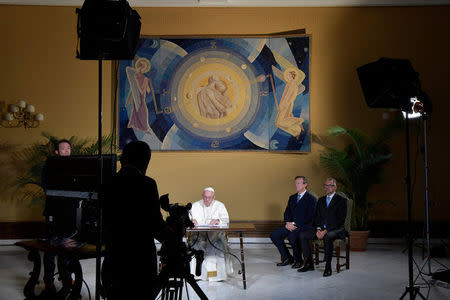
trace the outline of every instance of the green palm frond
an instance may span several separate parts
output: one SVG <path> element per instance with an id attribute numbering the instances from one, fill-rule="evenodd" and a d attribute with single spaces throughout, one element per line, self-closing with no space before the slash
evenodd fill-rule
<path id="1" fill-rule="evenodd" d="M 347 129 L 340 126 L 331 127 L 327 131 L 328 136 L 335 137 L 343 137 L 348 139 L 349 143 L 344 146 L 343 149 L 339 149 L 328 147 L 321 153 L 319 158 L 321 166 L 343 186 L 343 190 L 353 198 L 354 202 L 352 225 L 354 229 L 366 229 L 370 207 L 367 199 L 370 189 L 373 185 L 381 182 L 383 178 L 383 165 L 393 157 L 389 148 L 385 141 L 390 137 L 394 129 L 399 128 L 398 122 L 389 122 L 380 129 L 380 133 L 373 139 L 359 129 Z M 317 136 L 314 140 L 320 142 L 324 140 Z"/>
<path id="2" fill-rule="evenodd" d="M 102 137 L 102 153 L 107 154 L 111 154 L 111 144 L 113 140 L 113 136 L 111 135 L 107 135 Z M 97 139 L 95 142 L 88 146 L 83 149 L 82 150 L 82 154 L 89 155 L 94 155 L 99 153 L 99 143 Z"/>

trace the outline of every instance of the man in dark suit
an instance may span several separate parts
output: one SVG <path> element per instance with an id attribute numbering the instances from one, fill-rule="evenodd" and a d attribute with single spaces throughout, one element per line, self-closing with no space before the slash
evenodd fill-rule
<path id="1" fill-rule="evenodd" d="M 316 229 L 305 231 L 300 234 L 302 253 L 306 260 L 306 262 L 304 266 L 297 271 L 302 272 L 306 272 L 314 269 L 311 253 L 309 246 L 309 241 L 315 238 L 323 240 L 324 244 L 324 250 L 326 266 L 323 275 L 325 277 L 332 275 L 331 267 L 331 263 L 333 251 L 333 243 L 336 238 L 344 238 L 348 234 L 344 227 L 345 220 L 347 212 L 347 199 L 337 194 L 336 193 L 337 186 L 336 184 L 336 180 L 332 178 L 328 178 L 324 185 L 326 196 L 319 198 L 313 223 Z"/>
<path id="2" fill-rule="evenodd" d="M 160 211 L 160 203 L 156 181 L 145 174 L 151 157 L 151 151 L 147 144 L 141 141 L 137 141 L 128 143 L 124 148 L 120 159 L 121 168 L 117 175 L 105 187 L 104 208 L 103 212 L 106 252 L 102 273 L 103 280 L 108 291 L 107 299 L 154 299 L 157 295 L 158 290 L 156 250 L 154 238 L 160 240 L 165 238 L 166 227 Z"/>
<path id="3" fill-rule="evenodd" d="M 282 261 L 276 265 L 279 266 L 285 266 L 293 263 L 292 268 L 300 268 L 302 265 L 302 260 L 298 248 L 298 239 L 300 232 L 312 230 L 312 220 L 314 215 L 316 204 L 316 198 L 306 190 L 307 184 L 307 179 L 303 176 L 296 176 L 295 182 L 297 193 L 290 196 L 287 206 L 284 213 L 284 225 L 274 230 L 270 235 L 271 240 L 279 250 Z M 284 242 L 285 237 L 287 237 L 292 247 L 292 256 L 289 252 Z"/>

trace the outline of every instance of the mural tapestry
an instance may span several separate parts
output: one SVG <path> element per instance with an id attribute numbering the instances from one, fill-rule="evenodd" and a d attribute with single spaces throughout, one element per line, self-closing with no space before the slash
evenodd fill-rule
<path id="1" fill-rule="evenodd" d="M 142 38 L 135 57 L 132 61 L 119 61 L 118 77 L 119 149 L 132 140 L 141 140 L 147 142 L 152 150 L 202 151 L 231 150 L 310 152 L 310 35 L 297 35 L 282 37 L 175 38 Z"/>

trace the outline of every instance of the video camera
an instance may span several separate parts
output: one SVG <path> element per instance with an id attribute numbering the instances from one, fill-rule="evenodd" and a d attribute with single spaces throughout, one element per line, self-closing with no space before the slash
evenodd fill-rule
<path id="1" fill-rule="evenodd" d="M 169 204 L 169 200 L 168 193 L 160 197 L 161 208 L 169 213 L 169 215 L 166 219 L 167 235 L 165 239 L 163 239 L 161 248 L 158 253 L 161 257 L 162 269 L 160 275 L 161 282 L 164 286 L 165 277 L 172 277 L 185 278 L 190 275 L 190 261 L 194 255 L 196 259 L 196 275 L 200 277 L 201 271 L 201 267 L 204 257 L 204 252 L 201 250 L 197 250 L 193 249 L 183 241 L 187 228 L 192 228 L 195 226 L 189 217 L 189 211 L 192 206 L 190 202 L 185 206 L 177 204 Z"/>
<path id="2" fill-rule="evenodd" d="M 169 200 L 168 193 L 160 197 L 161 208 L 165 211 L 169 213 L 169 215 L 166 219 L 166 223 L 169 229 L 174 233 L 177 238 L 182 238 L 185 236 L 187 228 L 191 228 L 195 226 L 189 217 L 189 212 L 192 206 L 190 202 L 185 206 L 180 205 L 177 203 L 173 204 L 169 204 Z"/>

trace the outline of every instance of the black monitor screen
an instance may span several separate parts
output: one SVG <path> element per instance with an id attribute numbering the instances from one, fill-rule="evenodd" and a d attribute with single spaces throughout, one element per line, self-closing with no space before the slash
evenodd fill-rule
<path id="1" fill-rule="evenodd" d="M 98 201 L 99 169 L 100 161 L 98 156 L 54 156 L 47 159 L 43 175 L 43 184 L 46 194 L 46 203 L 45 214 L 47 217 L 49 231 L 49 235 L 61 237 L 73 237 L 79 240 L 95 243 L 98 235 Z M 102 182 L 110 181 L 111 177 L 116 173 L 116 155 L 104 155 L 102 158 Z"/>
<path id="2" fill-rule="evenodd" d="M 49 157 L 46 162 L 44 184 L 47 191 L 51 190 L 56 191 L 91 192 L 97 192 L 97 188 L 99 181 L 99 165 L 100 161 L 98 156 L 84 155 L 77 156 L 57 156 Z M 116 172 L 116 155 L 102 155 L 102 181 L 105 182 L 109 180 Z"/>

